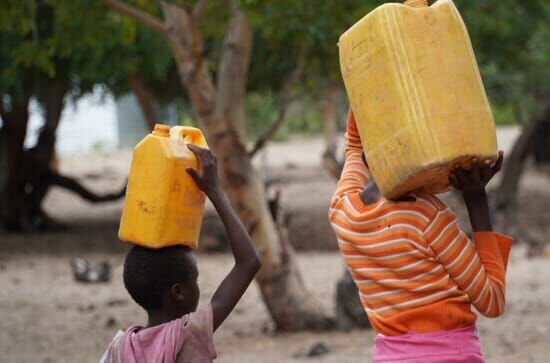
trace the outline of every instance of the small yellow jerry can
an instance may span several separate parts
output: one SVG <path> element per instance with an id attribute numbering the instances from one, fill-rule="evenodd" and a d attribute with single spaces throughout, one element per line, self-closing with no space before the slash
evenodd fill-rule
<path id="1" fill-rule="evenodd" d="M 197 169 L 198 163 L 194 154 L 187 148 L 187 144 L 193 144 L 206 148 L 207 144 L 202 132 L 198 128 L 177 126 L 171 128 L 166 125 L 157 124 L 152 133 L 148 135 L 135 147 L 126 194 L 125 202 L 119 229 L 119 239 L 153 249 L 180 244 L 193 248 L 197 248 L 202 221 L 205 202 L 205 195 L 197 186 L 185 169 L 189 167 Z"/>

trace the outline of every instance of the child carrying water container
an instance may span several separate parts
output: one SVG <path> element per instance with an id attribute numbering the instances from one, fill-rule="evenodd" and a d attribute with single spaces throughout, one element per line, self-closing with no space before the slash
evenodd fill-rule
<path id="1" fill-rule="evenodd" d="M 475 325 L 476 315 L 472 310 L 472 305 L 485 317 L 499 317 L 505 311 L 505 273 L 512 241 L 509 237 L 493 232 L 485 189 L 486 184 L 500 170 L 503 156 L 501 152 L 495 164 L 475 160 L 471 170 L 455 167 L 450 178 L 451 185 L 462 192 L 473 231 L 473 242 L 460 230 L 454 213 L 434 195 L 416 192 L 410 193 L 397 200 L 389 200 L 381 196 L 365 160 L 354 116 L 350 110 L 347 123 L 345 165 L 330 207 L 329 218 L 337 236 L 340 251 L 358 288 L 362 304 L 377 335 L 374 342 L 373 362 L 464 362 L 473 363 L 484 362 Z"/>
<path id="2" fill-rule="evenodd" d="M 215 158 L 209 150 L 200 148 L 194 145 L 187 145 L 194 152 L 199 162 L 199 173 L 192 169 L 187 170 L 201 190 L 205 192 L 223 221 L 235 259 L 234 267 L 217 289 L 209 304 L 197 309 L 200 292 L 197 282 L 198 274 L 195 258 L 190 248 L 182 246 L 176 246 L 158 249 L 152 249 L 136 246 L 128 253 L 124 266 L 124 283 L 130 295 L 141 307 L 147 311 L 148 321 L 145 326 L 134 326 L 117 334 L 100 362 L 115 363 L 144 363 L 148 362 L 179 363 L 201 363 L 212 362 L 216 357 L 213 341 L 213 333 L 227 317 L 239 300 L 260 268 L 260 260 L 247 232 L 231 206 L 219 183 Z"/>

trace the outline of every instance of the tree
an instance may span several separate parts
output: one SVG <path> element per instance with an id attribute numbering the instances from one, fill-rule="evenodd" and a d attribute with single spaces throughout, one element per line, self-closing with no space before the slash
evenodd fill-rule
<path id="1" fill-rule="evenodd" d="M 124 188 L 112 194 L 96 195 L 71 178 L 61 174 L 51 166 L 55 151 L 55 135 L 66 100 L 70 98 L 76 99 L 92 89 L 99 81 L 117 90 L 128 89 L 131 73 L 137 71 L 150 75 L 147 80 L 155 80 L 159 74 L 164 76 L 171 60 L 168 52 L 160 50 L 137 57 L 128 57 L 126 61 L 115 66 L 104 66 L 121 54 L 127 55 L 134 47 L 136 30 L 131 22 L 124 23 L 108 17 L 104 5 L 89 0 L 71 1 L 38 1 L 22 2 L 9 0 L 0 14 L 0 43 L 2 47 L 0 89 L 2 96 L 0 112 L 3 121 L 0 136 L 0 226 L 17 230 L 28 230 L 51 227 L 55 225 L 42 210 L 42 202 L 50 186 L 55 185 L 71 190 L 90 202 L 101 202 L 120 198 L 124 193 Z M 39 135 L 37 144 L 29 150 L 23 150 L 28 118 L 28 103 L 31 98 L 36 99 L 42 107 L 45 121 Z M 84 9 L 86 17 L 74 17 Z"/>
<path id="2" fill-rule="evenodd" d="M 219 158 L 222 179 L 232 203 L 249 232 L 262 259 L 262 268 L 257 278 L 264 300 L 278 328 L 286 330 L 296 330 L 308 328 L 327 328 L 331 322 L 324 314 L 320 306 L 305 287 L 296 265 L 295 254 L 284 233 L 275 222 L 269 211 L 265 198 L 263 185 L 251 162 L 250 153 L 245 144 L 244 97 L 246 93 L 247 78 L 253 39 L 253 30 L 247 17 L 236 2 L 230 1 L 230 18 L 219 56 L 216 84 L 209 64 L 215 60 L 205 56 L 204 49 L 203 32 L 200 27 L 200 22 L 207 9 L 207 1 L 199 0 L 193 7 L 160 1 L 160 8 L 163 16 L 162 20 L 138 8 L 117 0 L 105 0 L 107 4 L 118 13 L 128 16 L 155 31 L 167 41 L 179 71 L 179 79 L 186 92 L 201 127 L 205 133 L 210 146 Z"/>
<path id="3" fill-rule="evenodd" d="M 119 26 L 129 29 L 129 34 L 123 38 L 117 37 L 109 40 L 110 45 L 97 55 L 93 67 L 102 68 L 107 60 L 114 68 L 102 77 L 96 77 L 98 82 L 104 84 L 109 90 L 116 97 L 132 92 L 142 112 L 148 128 L 152 130 L 155 124 L 161 122 L 161 108 L 174 102 L 181 97 L 182 90 L 177 78 L 177 69 L 166 44 L 158 41 L 157 35 L 147 29 L 137 26 L 130 20 L 111 14 L 111 21 Z"/>
<path id="4" fill-rule="evenodd" d="M 550 74 L 546 71 L 550 66 L 550 44 L 548 40 L 550 33 L 550 3 L 543 0 L 532 0 L 519 2 L 507 0 L 505 1 L 485 1 L 481 2 L 457 1 L 457 5 L 464 18 L 469 30 L 486 87 L 492 104 L 498 107 L 511 107 L 517 121 L 523 125 L 523 130 L 506 160 L 501 183 L 496 193 L 494 207 L 501 228 L 511 234 L 526 240 L 536 247 L 540 242 L 532 239 L 516 220 L 517 202 L 519 183 L 527 157 L 537 154 L 539 162 L 545 159 L 542 155 L 549 152 L 544 146 L 550 143 L 549 133 L 550 117 Z"/>

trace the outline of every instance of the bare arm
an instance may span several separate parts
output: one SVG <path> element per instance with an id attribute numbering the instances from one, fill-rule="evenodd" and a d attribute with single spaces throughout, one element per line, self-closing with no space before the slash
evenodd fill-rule
<path id="1" fill-rule="evenodd" d="M 503 153 L 500 151 L 498 161 L 493 166 L 489 160 L 481 162 L 474 160 L 471 170 L 466 170 L 456 166 L 451 174 L 450 179 L 451 184 L 457 189 L 461 191 L 467 208 L 470 221 L 473 232 L 493 231 L 490 215 L 485 187 L 493 176 L 500 171 L 503 160 Z"/>
<path id="2" fill-rule="evenodd" d="M 215 207 L 225 227 L 235 260 L 235 264 L 230 272 L 218 287 L 211 300 L 211 304 L 213 311 L 214 332 L 228 316 L 247 289 L 261 265 L 259 257 L 245 228 L 232 207 L 218 180 L 216 159 L 209 150 L 200 148 L 189 144 L 189 149 L 196 154 L 199 164 L 199 172 L 189 168 L 187 171 L 193 178 L 201 190 L 205 192 Z"/>

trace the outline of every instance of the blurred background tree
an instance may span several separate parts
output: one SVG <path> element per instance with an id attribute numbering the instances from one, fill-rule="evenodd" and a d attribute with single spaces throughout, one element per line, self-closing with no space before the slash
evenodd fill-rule
<path id="1" fill-rule="evenodd" d="M 517 213 L 518 188 L 523 169 L 529 156 L 536 156 L 538 163 L 548 163 L 550 154 L 550 44 L 550 2 L 543 0 L 511 1 L 478 1 L 474 2 L 457 0 L 457 5 L 461 12 L 468 27 L 482 75 L 494 112 L 498 124 L 522 124 L 523 130 L 511 152 L 507 157 L 501 183 L 494 197 L 494 209 L 500 228 L 510 234 L 527 240 L 532 244 L 538 245 L 519 224 L 517 220 Z"/>
<path id="2" fill-rule="evenodd" d="M 0 178 L 0 221 L 7 229 L 30 230 L 55 226 L 42 209 L 42 201 L 51 185 L 58 185 L 69 189 L 91 202 L 100 202 L 119 198 L 123 195 L 123 191 L 105 195 L 97 195 L 87 190 L 74 179 L 59 174 L 55 167 L 55 137 L 64 106 L 68 100 L 75 100 L 99 87 L 105 92 L 110 91 L 116 96 L 131 91 L 135 93 L 149 126 L 158 120 L 156 102 L 169 102 L 182 93 L 179 84 L 173 81 L 175 67 L 165 44 L 151 41 L 152 33 L 135 26 L 133 22 L 113 15 L 98 1 L 8 1 L 0 15 L 0 43 L 4 53 L 0 62 L 2 73 L 0 84 L 2 99 L 0 110 L 3 122 L 0 134 L 0 159 L 2 174 Z M 29 150 L 23 148 L 29 115 L 28 106 L 31 99 L 35 99 L 40 105 L 45 118 L 36 145 Z"/>

